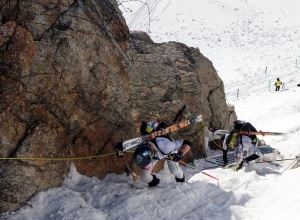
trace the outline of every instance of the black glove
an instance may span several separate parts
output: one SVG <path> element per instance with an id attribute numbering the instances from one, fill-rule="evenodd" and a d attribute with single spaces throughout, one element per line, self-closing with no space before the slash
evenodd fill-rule
<path id="1" fill-rule="evenodd" d="M 123 148 L 123 144 L 122 146 L 123 142 L 118 142 L 118 143 L 113 145 L 115 150 L 116 150 L 116 155 L 120 158 L 122 158 L 124 155 Z"/>
<path id="2" fill-rule="evenodd" d="M 157 175 L 150 174 L 153 176 L 153 180 L 149 183 L 148 184 L 149 187 L 153 187 L 159 184 L 160 183 L 160 179 L 155 176 Z"/>
<path id="3" fill-rule="evenodd" d="M 172 153 L 168 155 L 168 159 L 175 162 L 179 162 L 183 156 L 183 152 L 181 151 L 180 151 L 176 153 Z"/>

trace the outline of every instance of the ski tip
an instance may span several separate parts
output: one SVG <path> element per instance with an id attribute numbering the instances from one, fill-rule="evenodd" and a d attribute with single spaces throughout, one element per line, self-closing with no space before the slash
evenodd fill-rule
<path id="1" fill-rule="evenodd" d="M 202 115 L 198 115 L 198 116 L 189 120 L 190 123 L 197 123 L 202 121 Z"/>

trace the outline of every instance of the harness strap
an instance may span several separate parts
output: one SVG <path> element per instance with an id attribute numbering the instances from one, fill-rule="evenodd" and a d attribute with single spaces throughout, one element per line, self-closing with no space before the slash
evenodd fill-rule
<path id="1" fill-rule="evenodd" d="M 159 147 L 157 143 L 156 138 L 153 139 L 147 142 L 157 151 L 158 151 L 163 155 L 167 155 L 169 154 L 165 154 Z M 163 136 L 159 136 L 165 138 L 171 141 L 172 141 L 174 140 L 169 137 L 165 135 Z"/>

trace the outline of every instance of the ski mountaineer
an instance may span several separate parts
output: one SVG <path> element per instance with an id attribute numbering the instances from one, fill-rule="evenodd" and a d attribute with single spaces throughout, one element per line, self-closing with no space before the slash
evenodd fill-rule
<path id="1" fill-rule="evenodd" d="M 237 134 L 237 131 L 257 131 L 256 129 L 251 123 L 240 120 L 238 120 L 234 122 L 234 129 L 229 133 L 231 134 L 226 134 L 223 143 L 223 153 L 224 167 L 228 162 L 227 155 L 227 151 L 230 150 L 234 151 L 235 158 L 237 166 L 236 170 L 240 169 L 244 166 L 248 165 L 250 161 L 258 159 L 260 153 L 257 147 L 258 143 L 258 139 L 256 135 L 248 135 L 244 134 L 240 135 Z"/>
<path id="2" fill-rule="evenodd" d="M 168 167 L 171 173 L 175 175 L 176 182 L 185 182 L 185 176 L 182 170 L 179 166 L 179 162 L 184 155 L 189 151 L 191 146 L 191 142 L 186 140 L 173 140 L 167 135 L 163 135 L 155 138 L 149 141 L 144 144 L 138 146 L 134 153 L 134 160 L 137 165 L 141 168 L 140 175 L 141 180 L 145 183 L 150 187 L 154 187 L 160 183 L 160 180 L 153 174 L 151 174 L 153 168 L 158 161 L 164 158 L 168 160 L 167 161 Z M 151 121 L 147 122 L 143 121 L 140 127 L 140 132 L 143 136 L 167 127 L 165 123 L 161 121 Z"/>

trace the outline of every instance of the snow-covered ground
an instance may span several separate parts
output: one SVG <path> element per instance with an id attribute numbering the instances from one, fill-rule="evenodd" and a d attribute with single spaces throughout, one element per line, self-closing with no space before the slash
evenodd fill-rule
<path id="1" fill-rule="evenodd" d="M 124 11 L 124 15 L 131 30 L 141 30 L 147 32 L 155 42 L 179 41 L 190 46 L 200 48 L 201 53 L 211 60 L 225 84 L 228 93 L 235 93 L 239 87 L 242 93 L 255 90 L 268 91 L 269 81 L 273 82 L 277 77 L 282 78 L 287 87 L 294 85 L 296 70 L 296 59 L 298 59 L 298 65 L 300 69 L 300 31 L 299 26 L 300 2 L 295 0 L 284 1 L 280 0 L 186 0 L 153 0 L 131 1 L 119 0 L 122 4 L 120 8 Z"/>
<path id="2" fill-rule="evenodd" d="M 290 133 L 283 136 L 259 136 L 268 144 L 281 152 L 277 159 L 293 159 L 300 154 L 300 87 L 296 87 L 300 82 L 300 0 L 283 1 L 279 0 L 142 0 L 129 2 L 123 1 L 121 8 L 131 30 L 142 30 L 147 32 L 155 42 L 178 41 L 199 49 L 213 64 L 224 82 L 229 103 L 234 105 L 239 119 L 250 121 L 258 130 L 284 132 Z M 106 219 L 118 220 L 123 219 L 178 219 L 243 220 L 248 219 L 267 220 L 298 219 L 300 203 L 300 168 L 289 169 L 295 160 L 276 161 L 277 165 L 265 163 L 255 163 L 237 172 L 230 169 L 208 169 L 201 172 L 191 168 L 183 167 L 188 179 L 187 183 L 176 183 L 167 168 L 156 174 L 161 180 L 161 184 L 155 188 L 134 189 L 129 186 L 133 181 L 131 176 L 110 174 L 103 181 L 80 175 L 72 165 L 69 174 L 61 187 L 49 189 L 37 194 L 21 209 L 13 213 L 5 213 L 0 219 L 26 220 L 63 219 L 101 220 Z M 274 83 L 278 77 L 285 83 L 285 91 L 275 92 Z M 199 171 L 210 165 L 199 160 L 194 163 Z M 203 172 L 217 178 L 218 181 L 204 174 Z M 237 89 L 240 93 L 237 99 Z"/>

